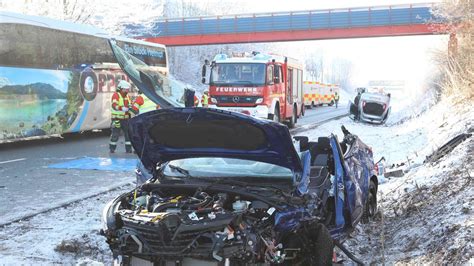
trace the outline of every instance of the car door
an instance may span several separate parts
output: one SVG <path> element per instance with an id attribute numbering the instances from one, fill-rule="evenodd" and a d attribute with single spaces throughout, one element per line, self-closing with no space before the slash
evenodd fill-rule
<path id="1" fill-rule="evenodd" d="M 344 156 L 344 164 L 345 172 L 344 181 L 347 198 L 347 206 L 351 215 L 351 222 L 353 226 L 358 223 L 363 213 L 364 205 L 367 198 L 370 174 L 373 168 L 373 163 L 371 151 L 356 135 L 354 140 Z"/>

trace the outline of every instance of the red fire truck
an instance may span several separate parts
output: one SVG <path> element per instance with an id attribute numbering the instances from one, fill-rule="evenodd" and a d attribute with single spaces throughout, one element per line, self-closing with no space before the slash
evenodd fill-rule
<path id="1" fill-rule="evenodd" d="M 276 55 L 253 52 L 252 54 L 234 54 L 230 57 L 225 54 L 217 54 L 210 65 L 209 86 L 209 107 L 224 109 L 231 111 L 239 112 L 258 117 L 270 119 L 280 122 L 286 122 L 290 128 L 294 126 L 299 116 L 304 115 L 303 90 L 303 66 L 295 59 Z M 206 82 L 206 66 L 203 66 L 203 82 Z"/>

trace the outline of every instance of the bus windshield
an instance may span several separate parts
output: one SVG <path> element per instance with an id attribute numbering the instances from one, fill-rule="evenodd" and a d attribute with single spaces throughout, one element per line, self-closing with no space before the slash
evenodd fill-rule
<path id="1" fill-rule="evenodd" d="M 254 86 L 263 86 L 265 83 L 265 64 L 261 63 L 217 63 L 212 67 L 211 72 L 210 81 L 210 85 L 225 85 L 229 86 L 236 85 L 243 86 L 247 85 Z"/>

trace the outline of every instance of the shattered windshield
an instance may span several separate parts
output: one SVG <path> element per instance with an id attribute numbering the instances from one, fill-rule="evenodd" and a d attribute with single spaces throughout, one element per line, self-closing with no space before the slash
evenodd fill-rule
<path id="1" fill-rule="evenodd" d="M 163 173 L 167 176 L 178 177 L 184 177 L 187 175 L 175 170 L 178 167 L 187 171 L 188 176 L 197 177 L 242 177 L 269 178 L 281 180 L 292 180 L 292 173 L 290 169 L 268 163 L 231 158 L 202 157 L 204 158 L 190 158 L 171 161 L 165 169 Z M 172 164 L 172 168 L 168 166 Z"/>
<path id="2" fill-rule="evenodd" d="M 210 83 L 212 85 L 250 85 L 254 86 L 257 85 L 261 86 L 265 84 L 265 64 L 261 63 L 218 63 L 213 66 L 211 70 Z"/>
<path id="3" fill-rule="evenodd" d="M 140 60 L 119 47 L 116 44 L 114 40 L 110 40 L 109 42 L 116 58 L 121 67 L 141 92 L 142 92 L 150 99 L 164 108 L 175 107 L 183 107 L 184 103 L 183 97 L 185 88 L 188 87 L 183 83 L 178 81 L 170 76 L 166 67 L 158 66 L 149 66 Z"/>

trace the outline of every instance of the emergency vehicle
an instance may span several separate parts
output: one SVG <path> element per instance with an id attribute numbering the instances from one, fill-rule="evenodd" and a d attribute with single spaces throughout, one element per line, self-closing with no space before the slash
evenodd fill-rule
<path id="1" fill-rule="evenodd" d="M 328 106 L 332 106 L 335 102 L 334 101 L 334 96 L 336 91 L 339 95 L 340 86 L 336 84 L 327 84 L 319 82 L 313 81 L 304 81 L 303 87 L 304 97 L 304 105 L 310 108 L 317 106 L 321 106 L 326 103 Z"/>
<path id="2" fill-rule="evenodd" d="M 276 55 L 253 52 L 252 54 L 242 53 L 232 55 L 220 54 L 216 55 L 210 66 L 209 85 L 209 107 L 244 113 L 257 117 L 271 119 L 278 122 L 286 122 L 289 127 L 294 127 L 298 117 L 304 115 L 303 100 L 303 65 L 295 59 Z M 203 82 L 206 82 L 206 66 L 203 66 Z"/>

